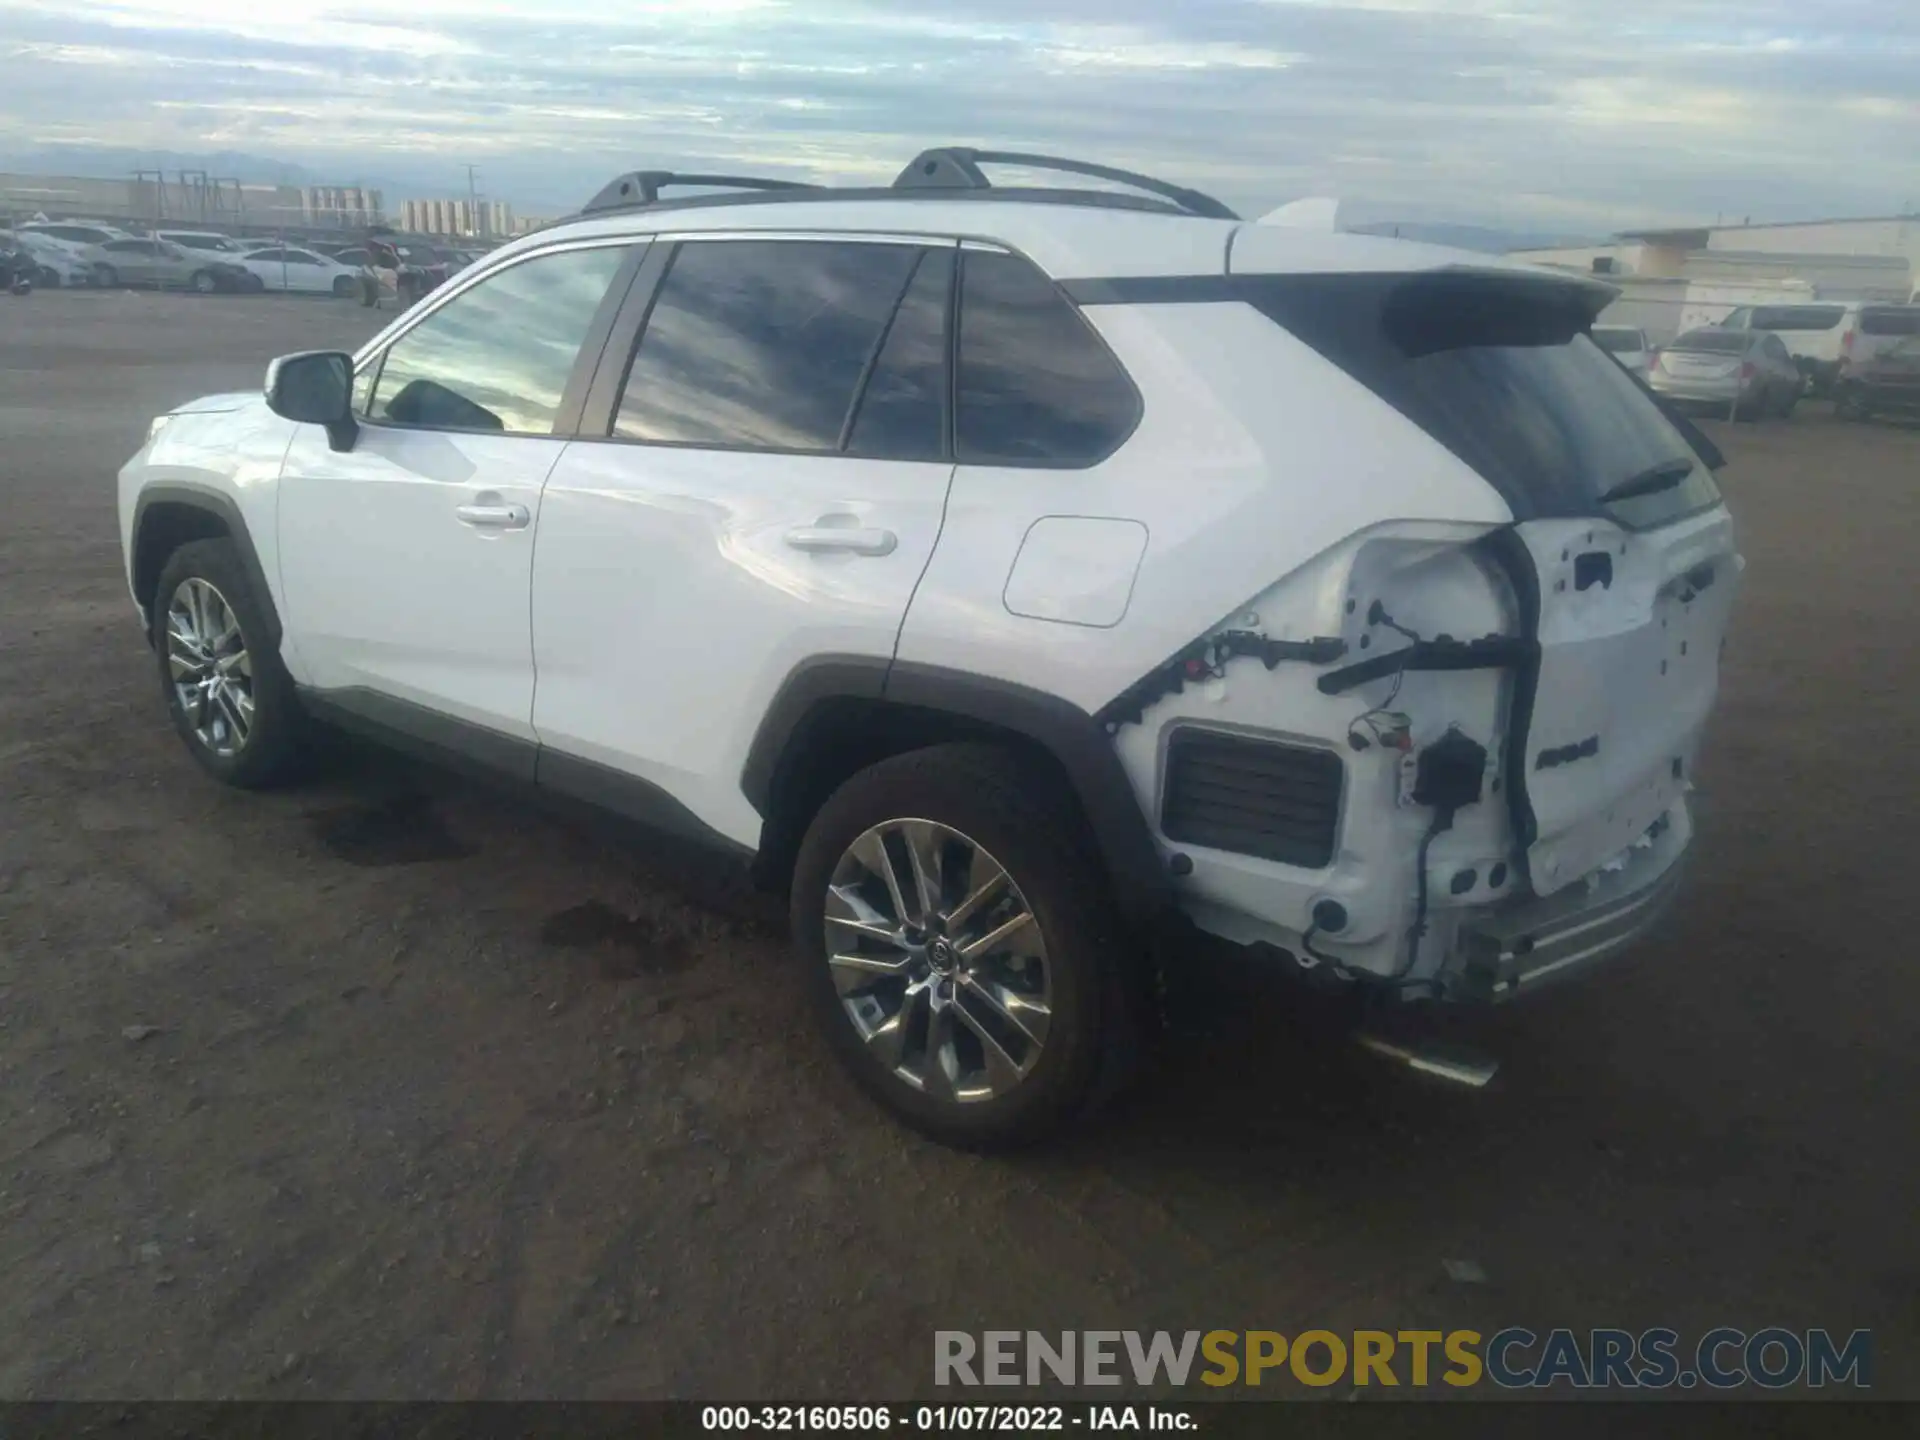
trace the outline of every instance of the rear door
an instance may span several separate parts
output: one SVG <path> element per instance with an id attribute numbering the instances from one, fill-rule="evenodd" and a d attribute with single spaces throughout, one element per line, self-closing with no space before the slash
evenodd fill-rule
<path id="1" fill-rule="evenodd" d="M 905 237 L 690 237 L 658 239 L 596 375 L 585 422 L 602 438 L 571 443 L 545 486 L 532 604 L 542 784 L 610 797 L 665 793 L 708 828 L 751 848 L 759 840 L 760 818 L 742 793 L 742 772 L 757 724 L 790 672 L 819 655 L 891 659 L 907 605 L 938 538 L 950 480 L 945 339 L 955 245 Z"/>
<path id="2" fill-rule="evenodd" d="M 285 267 L 284 272 L 286 289 L 309 293 L 330 288 L 330 272 L 319 257 L 307 252 L 291 248 L 284 251 Z"/>
<path id="3" fill-rule="evenodd" d="M 249 272 L 259 278 L 268 290 L 286 289 L 286 278 L 285 249 L 271 248 L 247 254 L 241 262 Z"/>
<path id="4" fill-rule="evenodd" d="M 106 243 L 101 248 L 102 258 L 114 271 L 122 284 L 139 285 L 153 283 L 154 267 L 151 242 L 132 240 L 119 240 Z"/>

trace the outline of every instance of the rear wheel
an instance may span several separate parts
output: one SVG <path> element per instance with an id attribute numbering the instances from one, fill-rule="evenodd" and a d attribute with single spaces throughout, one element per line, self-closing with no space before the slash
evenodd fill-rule
<path id="1" fill-rule="evenodd" d="M 356 285 L 352 277 L 343 275 L 335 278 L 332 285 L 332 292 L 336 298 L 350 298 L 355 293 Z"/>
<path id="2" fill-rule="evenodd" d="M 989 745 L 942 745 L 882 761 L 849 779 L 817 813 L 800 848 L 791 894 L 793 932 L 822 1021 L 841 1060 L 864 1089 L 921 1131 L 944 1143 L 981 1148 L 1029 1142 L 1088 1112 L 1132 1056 L 1141 969 L 1136 949 L 1123 937 L 1081 821 L 1049 778 Z"/>
<path id="3" fill-rule="evenodd" d="M 291 777 L 301 757 L 302 720 L 291 680 L 268 636 L 264 613 L 233 543 L 225 538 L 194 541 L 175 551 L 161 571 L 153 607 L 154 643 L 162 686 L 176 730 L 200 766 L 221 782 L 240 788 L 261 788 Z"/>
<path id="4" fill-rule="evenodd" d="M 118 286 L 119 280 L 117 272 L 112 265 L 104 262 L 96 265 L 94 273 L 96 285 L 104 288 Z"/>
<path id="5" fill-rule="evenodd" d="M 217 288 L 217 279 L 210 271 L 200 270 L 193 273 L 190 282 L 192 287 L 198 294 L 213 294 Z"/>

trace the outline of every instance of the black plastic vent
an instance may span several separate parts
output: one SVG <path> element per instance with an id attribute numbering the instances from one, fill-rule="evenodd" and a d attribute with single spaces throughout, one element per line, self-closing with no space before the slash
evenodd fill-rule
<path id="1" fill-rule="evenodd" d="M 1333 859 L 1345 768 L 1339 755 L 1327 750 L 1247 738 L 1185 727 L 1171 737 L 1162 800 L 1161 829 L 1168 839 L 1310 868 L 1325 867 Z"/>

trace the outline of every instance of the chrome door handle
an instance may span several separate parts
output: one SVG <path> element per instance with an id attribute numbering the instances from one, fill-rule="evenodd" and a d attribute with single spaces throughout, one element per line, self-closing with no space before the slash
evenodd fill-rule
<path id="1" fill-rule="evenodd" d="M 786 532 L 786 543 L 793 548 L 810 553 L 842 552 L 875 557 L 888 555 L 897 548 L 897 535 L 886 529 L 842 527 L 827 525 L 794 527 Z"/>
<path id="2" fill-rule="evenodd" d="M 500 529 L 523 529 L 530 523 L 530 513 L 526 506 L 516 505 L 463 504 L 456 508 L 455 515 L 463 522 L 476 527 Z"/>

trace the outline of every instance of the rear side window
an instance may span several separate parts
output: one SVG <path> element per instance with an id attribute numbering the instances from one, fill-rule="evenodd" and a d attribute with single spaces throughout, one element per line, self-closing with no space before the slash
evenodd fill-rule
<path id="1" fill-rule="evenodd" d="M 1805 305 L 1801 306 L 1764 306 L 1754 308 L 1750 328 L 1779 332 L 1817 332 L 1831 330 L 1839 324 L 1845 313 L 1842 306 Z"/>
<path id="2" fill-rule="evenodd" d="M 682 243 L 670 263 L 637 346 L 613 425 L 614 436 L 647 442 L 811 452 L 837 452 L 851 406 L 922 252 L 917 246 L 835 241 L 714 240 Z"/>
<path id="3" fill-rule="evenodd" d="M 1859 329 L 1863 334 L 1879 336 L 1908 336 L 1920 334 L 1920 306 L 1868 310 L 1863 310 L 1860 316 Z"/>
<path id="4" fill-rule="evenodd" d="M 947 454 L 945 430 L 947 406 L 947 320 L 955 251 L 944 249 L 924 252 L 891 323 L 864 392 L 858 401 L 846 446 L 851 453 L 899 459 L 937 461 Z"/>
<path id="5" fill-rule="evenodd" d="M 955 456 L 961 463 L 1068 467 L 1093 464 L 1114 450 L 1132 430 L 1140 412 L 1137 392 L 1114 356 L 1053 282 L 1026 259 L 1006 254 L 965 251 L 960 292 Z"/>
<path id="6" fill-rule="evenodd" d="M 1438 273 L 1427 275 L 1313 275 L 1249 278 L 1244 293 L 1258 308 L 1406 416 L 1484 477 L 1523 520 L 1608 514 L 1633 527 L 1649 528 L 1711 504 L 1720 494 L 1701 455 L 1640 385 L 1584 333 L 1589 319 L 1581 291 L 1556 282 Z M 1605 503 L 1601 497 L 1689 460 L 1681 479 L 1632 497 Z"/>

